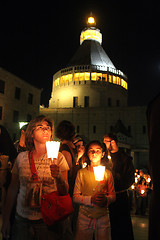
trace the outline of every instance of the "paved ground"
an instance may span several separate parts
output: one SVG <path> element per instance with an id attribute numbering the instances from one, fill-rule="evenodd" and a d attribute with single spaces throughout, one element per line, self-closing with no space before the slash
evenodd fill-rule
<path id="1" fill-rule="evenodd" d="M 148 216 L 143 217 L 143 216 L 132 215 L 132 223 L 133 227 L 134 235 L 135 240 L 148 240 L 148 226 L 149 222 L 148 220 Z"/>
<path id="2" fill-rule="evenodd" d="M 132 215 L 132 221 L 134 234 L 135 240 L 148 240 L 148 216 L 142 217 L 143 216 Z M 0 229 L 1 227 L 1 220 L 2 222 L 1 218 L 1 214 L 0 217 Z M 0 234 L 0 240 L 2 240 L 2 236 Z"/>

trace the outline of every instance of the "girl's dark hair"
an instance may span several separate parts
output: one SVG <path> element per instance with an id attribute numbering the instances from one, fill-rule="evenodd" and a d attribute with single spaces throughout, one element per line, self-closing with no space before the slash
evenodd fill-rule
<path id="1" fill-rule="evenodd" d="M 59 138 L 62 142 L 62 140 L 66 140 L 73 141 L 73 139 L 75 135 L 75 127 L 70 121 L 64 120 L 62 121 L 58 124 L 58 125 L 56 129 L 56 133 L 55 133 L 57 138 Z"/>
<path id="2" fill-rule="evenodd" d="M 100 141 L 96 140 L 93 140 L 91 141 L 87 144 L 85 148 L 85 152 L 83 156 L 84 156 L 85 161 L 87 164 L 87 166 L 91 164 L 89 163 L 91 163 L 89 158 L 88 155 L 88 151 L 91 145 L 94 144 L 98 145 L 102 148 L 102 152 L 104 152 L 104 147 L 102 143 Z"/>

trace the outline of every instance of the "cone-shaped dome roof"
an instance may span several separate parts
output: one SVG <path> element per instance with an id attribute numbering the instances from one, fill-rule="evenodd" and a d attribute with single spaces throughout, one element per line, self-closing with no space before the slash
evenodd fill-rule
<path id="1" fill-rule="evenodd" d="M 115 67 L 110 59 L 98 41 L 92 40 L 85 40 L 80 46 L 77 51 L 68 64 L 68 66 L 81 65 L 93 65 L 115 68 Z"/>
<path id="2" fill-rule="evenodd" d="M 80 46 L 75 54 L 69 62 L 67 66 L 84 65 L 89 65 L 101 67 L 101 69 L 107 69 L 107 67 L 116 69 L 112 62 L 104 50 L 101 45 L 102 41 L 102 35 L 100 32 L 100 30 L 95 27 L 96 23 L 94 19 L 92 13 L 91 15 L 88 19 L 87 26 L 81 33 L 80 38 Z"/>

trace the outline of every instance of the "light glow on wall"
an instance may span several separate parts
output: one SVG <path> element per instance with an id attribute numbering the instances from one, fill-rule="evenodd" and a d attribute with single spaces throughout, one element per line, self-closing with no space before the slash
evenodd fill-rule
<path id="1" fill-rule="evenodd" d="M 98 29 L 88 29 L 86 30 L 81 32 L 80 39 L 80 44 L 84 43 L 83 42 L 83 41 L 88 40 L 95 40 L 99 42 L 101 45 L 102 41 L 102 35 Z"/>
<path id="2" fill-rule="evenodd" d="M 64 75 L 60 77 L 55 79 L 53 83 L 53 87 L 59 86 L 61 84 L 68 84 L 69 82 L 76 81 L 90 81 L 88 80 L 97 81 L 101 81 L 106 82 L 108 81 L 110 83 L 121 86 L 127 90 L 128 90 L 128 83 L 123 79 L 118 76 L 113 75 L 105 73 L 91 72 L 76 72 L 78 73 Z"/>
<path id="3" fill-rule="evenodd" d="M 81 73 L 77 72 L 79 73 L 74 73 L 74 81 L 85 81 L 83 80 L 87 81 L 90 80 L 90 72 L 79 72 Z"/>

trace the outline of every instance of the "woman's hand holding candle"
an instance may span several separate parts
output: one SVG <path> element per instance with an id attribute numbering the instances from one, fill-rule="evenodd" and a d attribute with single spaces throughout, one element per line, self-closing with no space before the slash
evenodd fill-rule
<path id="1" fill-rule="evenodd" d="M 63 171 L 62 174 L 59 168 L 60 167 L 55 164 L 51 164 L 50 167 L 51 172 L 51 176 L 56 179 L 56 181 L 57 189 L 60 194 L 60 195 L 64 195 L 68 194 L 68 191 L 69 187 L 68 183 L 65 179 L 63 175 Z"/>
<path id="2" fill-rule="evenodd" d="M 51 174 L 53 178 L 60 178 L 60 173 L 59 166 L 55 165 L 56 164 L 51 164 L 50 166 Z"/>

